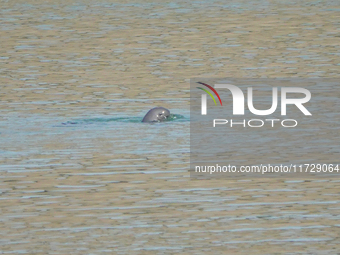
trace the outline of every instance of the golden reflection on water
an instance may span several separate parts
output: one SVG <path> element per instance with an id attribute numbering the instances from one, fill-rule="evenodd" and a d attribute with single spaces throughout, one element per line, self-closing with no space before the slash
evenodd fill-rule
<path id="1" fill-rule="evenodd" d="M 96 118 L 140 118 L 153 106 L 160 105 L 188 118 L 189 114 L 189 79 L 193 77 L 339 77 L 339 6 L 329 1 L 312 4 L 307 0 L 296 3 L 233 1 L 228 4 L 220 1 L 196 3 L 142 2 L 138 4 L 89 1 L 45 2 L 2 1 L 0 13 L 0 111 L 1 229 L 0 250 L 5 253 L 49 254 L 164 254 L 185 253 L 189 254 L 226 253 L 226 245 L 230 254 L 299 253 L 332 253 L 339 248 L 339 219 L 338 180 L 297 181 L 276 179 L 195 181 L 189 179 L 189 122 L 175 122 L 153 126 L 136 123 L 113 122 L 62 126 L 64 122 Z"/>

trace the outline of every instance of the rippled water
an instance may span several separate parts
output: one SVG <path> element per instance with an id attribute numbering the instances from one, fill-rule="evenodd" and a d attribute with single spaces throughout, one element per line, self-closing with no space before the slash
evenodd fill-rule
<path id="1" fill-rule="evenodd" d="M 199 181 L 189 179 L 189 79 L 193 77 L 339 77 L 339 2 L 330 0 L 319 2 L 306 1 L 277 3 L 270 1 L 198 1 L 150 2 L 140 1 L 119 3 L 91 1 L 45 2 L 2 1 L 0 11 L 0 216 L 0 253 L 29 254 L 243 254 L 336 254 L 339 250 L 340 203 L 338 197 L 339 180 L 286 180 L 276 179 Z M 153 124 L 140 122 L 146 112 L 154 106 L 167 107 L 174 115 L 171 121 Z"/>

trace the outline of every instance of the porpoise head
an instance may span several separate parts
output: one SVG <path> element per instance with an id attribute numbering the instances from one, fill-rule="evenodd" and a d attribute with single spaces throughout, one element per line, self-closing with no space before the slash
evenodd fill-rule
<path id="1" fill-rule="evenodd" d="M 142 121 L 143 122 L 160 122 L 166 120 L 170 115 L 170 111 L 167 109 L 163 107 L 156 107 L 152 109 L 148 111 L 148 112 L 144 117 Z"/>

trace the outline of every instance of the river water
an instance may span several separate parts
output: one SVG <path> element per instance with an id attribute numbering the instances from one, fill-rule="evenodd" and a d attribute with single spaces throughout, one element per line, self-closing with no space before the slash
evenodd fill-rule
<path id="1" fill-rule="evenodd" d="M 0 16 L 0 221 L 0 253 L 31 254 L 279 254 L 334 254 L 340 251 L 339 240 L 340 214 L 339 179 L 303 179 L 191 180 L 189 173 L 189 79 L 195 77 L 239 77 L 250 78 L 303 77 L 310 78 L 321 77 L 338 78 L 340 65 L 339 27 L 340 7 L 337 1 L 312 2 L 308 1 L 291 1 L 283 3 L 272 1 L 180 1 L 126 1 L 122 3 L 103 1 L 1 1 Z M 172 120 L 164 123 L 146 124 L 140 122 L 146 112 L 154 106 L 167 107 L 174 114 Z"/>

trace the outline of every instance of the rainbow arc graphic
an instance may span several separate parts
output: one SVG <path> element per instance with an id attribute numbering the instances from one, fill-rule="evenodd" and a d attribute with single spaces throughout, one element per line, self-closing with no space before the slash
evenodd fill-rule
<path id="1" fill-rule="evenodd" d="M 222 107 L 222 102 L 220 97 L 216 90 L 211 86 L 202 82 L 196 82 L 198 83 L 205 86 L 215 93 L 215 94 L 218 98 L 221 105 Z M 214 97 L 211 93 L 211 92 L 206 89 L 199 87 L 197 87 L 197 88 L 202 90 L 206 92 L 206 93 L 210 95 L 210 96 L 213 100 L 215 104 L 216 105 L 217 105 L 216 101 Z"/>
<path id="2" fill-rule="evenodd" d="M 201 109 L 201 113 L 202 115 L 206 115 L 207 113 L 207 103 L 206 94 L 202 94 L 201 101 L 202 99 Z M 216 90 L 211 86 L 202 82 L 196 82 L 198 83 L 205 86 L 211 90 L 217 97 L 218 98 L 221 105 L 222 107 L 222 102 L 220 97 Z M 212 93 L 208 90 L 204 88 L 198 87 L 197 88 L 206 92 L 213 100 L 216 106 L 217 106 L 216 100 L 215 99 Z"/>

